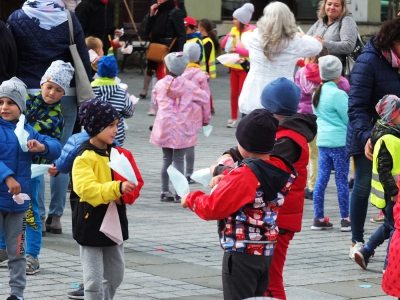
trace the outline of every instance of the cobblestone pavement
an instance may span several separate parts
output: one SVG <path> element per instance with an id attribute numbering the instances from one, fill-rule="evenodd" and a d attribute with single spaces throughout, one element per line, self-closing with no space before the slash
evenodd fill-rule
<path id="1" fill-rule="evenodd" d="M 159 202 L 160 172 L 162 161 L 161 149 L 149 143 L 149 127 L 155 118 L 147 116 L 149 97 L 137 104 L 134 118 L 127 120 L 129 126 L 125 145 L 134 155 L 145 182 L 140 198 L 128 209 L 130 238 L 124 243 L 126 266 L 124 280 L 117 292 L 116 299 L 148 300 L 153 299 L 222 299 L 221 266 L 223 252 L 219 246 L 215 221 L 203 221 L 189 210 L 182 209 L 179 204 Z M 347 257 L 352 234 L 340 231 L 340 218 L 333 175 L 326 193 L 325 210 L 334 225 L 334 230 L 317 232 L 309 230 L 313 219 L 312 201 L 305 200 L 303 224 L 303 231 L 295 236 L 289 248 L 284 274 L 287 295 L 289 300 L 316 299 L 334 300 L 345 299 L 395 299 L 385 295 L 380 288 L 386 243 L 378 248 L 367 269 L 363 270 Z M 66 293 L 76 288 L 82 279 L 78 245 L 73 239 L 71 233 L 71 212 L 67 201 L 65 212 L 62 218 L 63 234 L 57 235 L 48 233 L 43 239 L 43 248 L 39 258 L 41 271 L 35 275 L 28 276 L 24 299 L 67 299 Z M 229 76 L 226 69 L 218 65 L 218 78 L 212 81 L 211 85 L 216 113 L 211 122 L 214 127 L 212 134 L 207 138 L 199 132 L 196 153 L 195 170 L 207 167 L 229 147 L 236 145 L 233 129 L 224 127 L 230 116 L 229 89 Z M 132 69 L 120 74 L 122 81 L 128 84 L 130 92 L 138 96 L 141 91 L 142 78 L 138 73 L 138 69 Z M 0 269 L 0 298 L 5 299 L 9 292 L 7 267 Z M 370 205 L 365 228 L 366 240 L 378 226 L 368 221 L 378 211 Z M 192 184 L 191 190 L 199 189 L 210 191 L 208 187 L 203 187 L 199 184 Z M 49 192 L 47 190 L 47 205 Z"/>

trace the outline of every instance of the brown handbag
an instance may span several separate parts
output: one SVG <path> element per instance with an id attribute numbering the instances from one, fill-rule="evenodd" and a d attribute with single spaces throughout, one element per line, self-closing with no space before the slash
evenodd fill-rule
<path id="1" fill-rule="evenodd" d="M 149 60 L 156 62 L 163 62 L 163 61 L 165 57 L 170 51 L 170 50 L 173 46 L 177 38 L 176 36 L 171 43 L 169 47 L 163 44 L 157 43 L 150 43 L 149 47 L 148 48 L 146 58 Z"/>

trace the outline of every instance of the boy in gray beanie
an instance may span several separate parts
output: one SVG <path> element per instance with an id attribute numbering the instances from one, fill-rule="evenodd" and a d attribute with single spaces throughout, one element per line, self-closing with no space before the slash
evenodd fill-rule
<path id="1" fill-rule="evenodd" d="M 29 125 L 18 123 L 24 121 L 24 118 L 20 118 L 22 113 L 25 108 L 26 86 L 22 81 L 15 77 L 7 81 L 3 81 L 0 87 L 0 162 L 2 166 L 0 178 L 0 232 L 4 227 L 5 238 L 8 255 L 8 264 L 10 277 L 9 284 L 11 288 L 11 296 L 7 299 L 23 299 L 23 295 L 26 284 L 25 234 L 26 226 L 26 222 L 25 217 L 30 201 L 25 201 L 22 194 L 31 195 L 30 179 L 31 175 L 31 161 L 33 157 L 40 156 L 49 160 L 57 159 L 61 152 L 61 145 L 56 139 L 40 134 Z M 29 137 L 25 140 L 17 136 L 15 129 L 22 125 Z"/>
<path id="2" fill-rule="evenodd" d="M 70 63 L 61 60 L 57 60 L 52 62 L 49 68 L 47 69 L 40 82 L 41 86 L 41 91 L 33 95 L 29 95 L 24 113 L 28 124 L 39 133 L 56 139 L 60 141 L 63 135 L 65 123 L 61 108 L 61 99 L 70 86 L 70 82 L 74 74 L 74 69 Z M 40 181 L 44 180 L 44 176 L 39 176 L 31 179 L 31 190 L 32 188 L 31 200 L 27 214 L 34 217 L 27 218 L 26 243 L 27 241 L 26 256 L 27 263 L 26 268 L 26 272 L 29 276 L 40 271 L 38 256 L 40 252 L 42 244 L 42 232 L 46 233 L 45 216 L 41 217 L 39 211 L 39 193 Z M 36 164 L 51 164 L 52 161 L 40 157 L 36 157 L 31 161 Z M 56 225 L 57 216 L 55 216 L 54 219 Z"/>

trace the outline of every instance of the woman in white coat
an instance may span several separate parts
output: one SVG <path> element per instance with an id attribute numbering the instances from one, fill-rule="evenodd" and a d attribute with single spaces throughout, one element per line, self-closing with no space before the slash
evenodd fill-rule
<path id="1" fill-rule="evenodd" d="M 263 15 L 256 24 L 258 28 L 251 32 L 242 34 L 242 43 L 249 51 L 250 65 L 250 69 L 243 86 L 239 99 L 239 111 L 245 114 L 248 114 L 255 109 L 262 108 L 260 96 L 265 86 L 272 81 L 280 77 L 285 77 L 290 80 L 294 81 L 294 72 L 296 64 L 299 58 L 316 56 L 322 49 L 322 44 L 316 39 L 298 32 L 294 16 L 286 4 L 279 2 L 272 2 L 264 8 Z"/>

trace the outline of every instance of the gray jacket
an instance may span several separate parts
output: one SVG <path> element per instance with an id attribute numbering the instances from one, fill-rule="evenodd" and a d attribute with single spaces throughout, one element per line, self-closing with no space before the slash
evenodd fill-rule
<path id="1" fill-rule="evenodd" d="M 350 16 L 346 16 L 341 20 L 337 20 L 329 25 L 330 26 L 326 25 L 327 17 L 320 19 L 308 30 L 307 35 L 313 36 L 316 35 L 322 36 L 324 39 L 324 46 L 328 49 L 329 54 L 337 56 L 343 61 L 346 55 L 352 52 L 355 47 L 357 39 L 358 31 L 357 25 L 351 14 Z"/>

